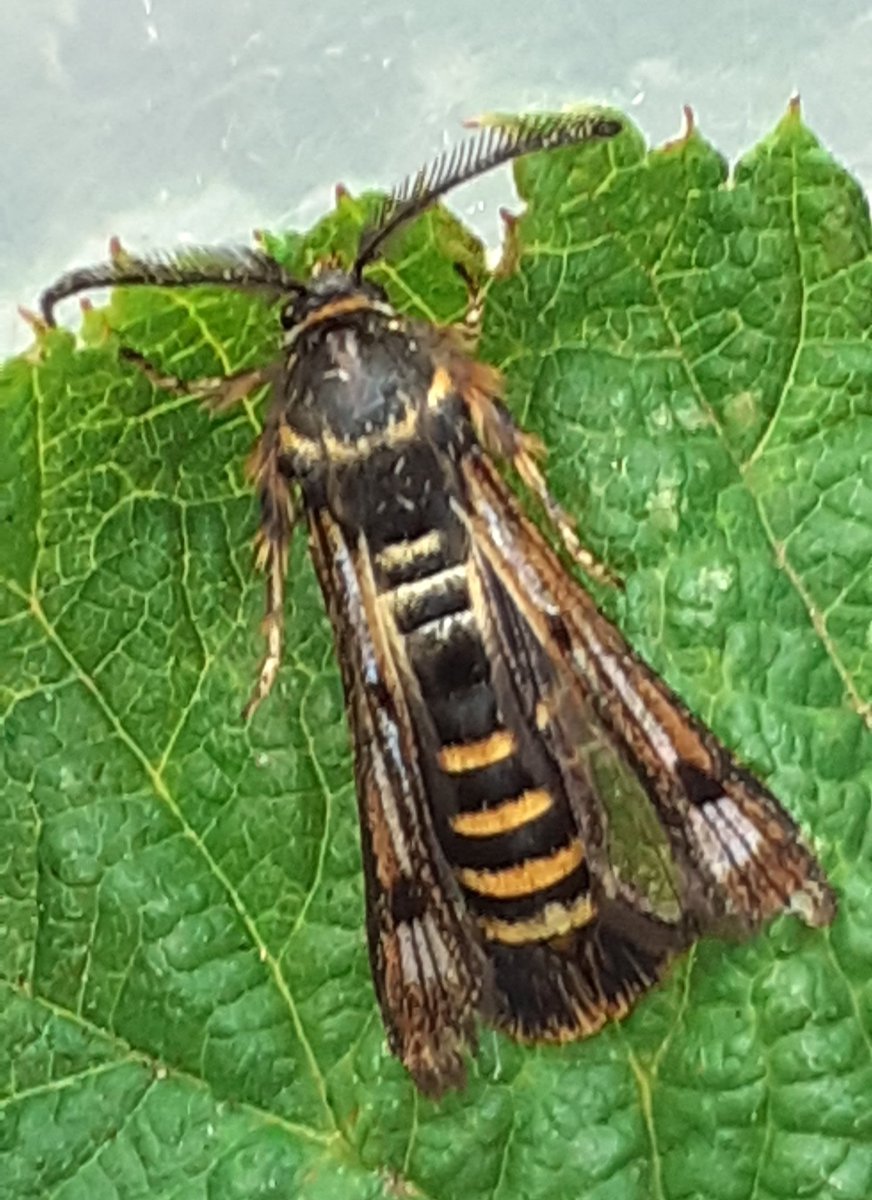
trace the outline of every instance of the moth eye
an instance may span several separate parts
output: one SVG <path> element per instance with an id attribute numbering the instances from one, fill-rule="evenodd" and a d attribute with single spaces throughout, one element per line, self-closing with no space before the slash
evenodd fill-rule
<path id="1" fill-rule="evenodd" d="M 280 324 L 283 330 L 288 330 L 292 328 L 296 322 L 296 305 L 293 301 L 282 307 L 280 318 Z"/>

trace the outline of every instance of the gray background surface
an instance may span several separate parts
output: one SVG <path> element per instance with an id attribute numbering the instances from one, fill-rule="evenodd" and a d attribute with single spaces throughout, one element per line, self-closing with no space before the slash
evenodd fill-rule
<path id="1" fill-rule="evenodd" d="M 872 185 L 872 4 L 867 0 L 663 0 L 489 0 L 478 4 L 456 0 L 416 5 L 380 0 L 0 0 L 0 144 L 0 356 L 27 344 L 30 334 L 15 311 L 17 303 L 34 304 L 41 288 L 68 266 L 103 258 L 112 233 L 137 250 L 194 241 L 235 241 L 257 227 L 305 226 L 332 204 L 332 185 L 389 187 L 460 134 L 460 120 L 485 110 L 553 107 L 594 98 L 629 111 L 653 144 L 680 132 L 682 104 L 692 104 L 703 133 L 731 158 L 748 148 L 779 119 L 792 92 L 800 91 L 807 122 L 869 190 Z M 511 200 L 511 184 L 505 174 L 458 192 L 452 202 L 490 242 L 497 239 L 496 205 Z"/>

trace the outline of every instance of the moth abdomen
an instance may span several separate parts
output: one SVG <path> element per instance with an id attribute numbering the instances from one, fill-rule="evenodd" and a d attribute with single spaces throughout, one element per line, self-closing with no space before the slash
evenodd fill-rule
<path id="1" fill-rule="evenodd" d="M 533 723 L 523 730 L 510 727 L 492 675 L 492 664 L 479 614 L 471 604 L 468 582 L 470 542 L 451 528 L 457 518 L 447 509 L 443 528 L 426 531 L 403 543 L 403 552 L 392 551 L 391 560 L 403 566 L 401 582 L 383 580 L 378 590 L 383 612 L 390 617 L 408 669 L 407 689 L 414 698 L 415 728 L 423 771 L 429 782 L 432 821 L 442 849 L 472 917 L 501 930 L 499 922 L 538 916 L 530 935 L 542 939 L 551 927 L 541 915 L 547 911 L 555 929 L 565 932 L 586 909 L 577 902 L 590 891 L 590 879 L 579 829 L 540 730 Z M 381 521 L 393 522 L 395 514 L 383 511 L 374 515 L 375 528 L 361 531 L 372 540 Z"/>

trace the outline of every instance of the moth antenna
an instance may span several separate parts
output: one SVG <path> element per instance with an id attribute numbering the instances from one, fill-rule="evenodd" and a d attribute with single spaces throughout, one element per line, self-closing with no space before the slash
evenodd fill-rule
<path id="1" fill-rule="evenodd" d="M 402 225 L 421 214 L 446 192 L 485 173 L 495 167 L 532 152 L 572 145 L 586 141 L 613 137 L 623 128 L 618 120 L 589 111 L 552 115 L 531 115 L 512 122 L 488 124 L 478 135 L 444 152 L 401 183 L 383 203 L 372 225 L 364 232 L 353 272 L 356 278 L 360 277 L 363 267 L 371 261 L 385 241 Z"/>
<path id="2" fill-rule="evenodd" d="M 279 264 L 265 254 L 248 248 L 188 246 L 171 254 L 137 258 L 126 253 L 115 238 L 110 244 L 111 261 L 67 272 L 41 294 L 40 311 L 47 326 L 55 326 L 54 310 L 59 302 L 83 291 L 106 286 L 152 286 L 156 287 L 223 286 L 245 291 L 265 292 L 277 298 L 288 293 L 305 291 L 305 285 L 287 274 Z"/>

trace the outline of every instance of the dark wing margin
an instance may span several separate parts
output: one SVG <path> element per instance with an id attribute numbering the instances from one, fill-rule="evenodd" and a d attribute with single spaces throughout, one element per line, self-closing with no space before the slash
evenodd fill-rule
<path id="1" fill-rule="evenodd" d="M 524 514 L 512 492 L 493 465 L 481 454 L 467 456 L 463 466 L 470 500 L 467 515 L 477 552 L 487 561 L 509 598 L 524 614 L 561 681 L 569 679 L 574 695 L 553 697 L 553 722 L 566 764 L 578 753 L 578 729 L 594 717 L 619 758 L 632 766 L 662 827 L 677 868 L 683 912 L 698 933 L 722 928 L 751 931 L 778 913 L 790 910 L 814 927 L 829 924 L 836 912 L 836 897 L 798 828 L 772 793 L 752 776 L 631 649 L 581 586 L 570 576 L 546 540 Z M 577 770 L 566 781 L 569 796 L 578 804 L 578 819 L 590 838 L 589 853 L 603 876 L 610 870 L 606 845 L 609 806 L 593 792 L 579 794 Z"/>
<path id="2" fill-rule="evenodd" d="M 372 974 L 391 1049 L 409 1071 L 419 1089 L 431 1098 L 466 1084 L 465 1052 L 476 1049 L 476 1014 L 490 988 L 488 966 L 477 937 L 463 909 L 433 832 L 408 709 L 387 639 L 382 635 L 364 551 L 350 545 L 340 527 L 324 508 L 307 512 L 312 555 L 334 631 L 353 738 L 365 881 L 368 941 Z"/>

